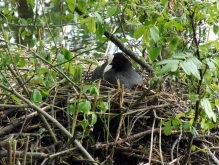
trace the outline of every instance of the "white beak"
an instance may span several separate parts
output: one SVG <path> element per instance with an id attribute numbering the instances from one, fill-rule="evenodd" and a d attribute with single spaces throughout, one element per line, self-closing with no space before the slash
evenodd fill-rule
<path id="1" fill-rule="evenodd" d="M 112 65 L 109 65 L 112 63 L 114 56 L 115 55 L 109 55 L 108 58 L 108 65 L 105 67 L 104 72 L 104 73 L 111 69 L 112 67 Z"/>

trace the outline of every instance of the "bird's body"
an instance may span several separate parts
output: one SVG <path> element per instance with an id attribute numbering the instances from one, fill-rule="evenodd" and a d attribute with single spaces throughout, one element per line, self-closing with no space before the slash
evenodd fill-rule
<path id="1" fill-rule="evenodd" d="M 104 76 L 104 80 L 108 81 L 110 84 L 117 85 L 117 79 L 121 80 L 120 81 L 120 84 L 124 84 L 124 87 L 127 88 L 131 89 L 132 88 L 136 85 L 139 84 L 143 84 L 143 82 L 142 77 L 131 68 L 131 70 L 121 71 L 119 71 L 119 72 L 112 69 L 105 73 Z"/>
<path id="2" fill-rule="evenodd" d="M 124 84 L 124 87 L 127 88 L 131 89 L 132 88 L 136 85 L 139 84 L 143 84 L 143 80 L 141 76 L 132 68 L 132 65 L 130 61 L 121 53 L 115 53 L 113 57 L 112 55 L 109 59 L 108 57 L 108 61 L 104 63 L 101 67 L 97 67 L 94 71 L 92 75 L 92 80 L 96 80 L 97 79 L 102 78 L 106 81 L 113 85 L 113 86 L 117 86 L 117 79 L 119 79 L 121 85 Z M 111 68 L 109 67 L 110 65 L 111 67 Z M 108 62 L 108 66 L 107 64 Z"/>
<path id="3" fill-rule="evenodd" d="M 99 79 L 103 77 L 104 70 L 108 63 L 107 64 L 107 60 L 105 63 L 100 66 L 96 67 L 92 74 L 91 78 L 93 81 Z"/>

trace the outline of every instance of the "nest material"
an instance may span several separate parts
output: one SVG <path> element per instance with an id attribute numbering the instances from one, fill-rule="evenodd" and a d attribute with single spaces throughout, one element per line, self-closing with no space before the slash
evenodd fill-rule
<path id="1" fill-rule="evenodd" d="M 190 102 L 187 102 L 187 97 L 183 88 L 181 90 L 182 84 L 172 84 L 171 79 L 168 78 L 155 89 L 150 90 L 147 95 L 138 103 L 139 99 L 148 88 L 141 89 L 137 88 L 134 90 L 127 90 L 120 87 L 116 89 L 103 86 L 100 86 L 101 95 L 98 98 L 108 102 L 110 93 L 111 111 L 101 116 L 105 119 L 103 123 L 107 123 L 106 115 L 112 115 L 111 118 L 115 117 L 115 113 L 119 115 L 117 123 L 113 121 L 111 125 L 110 134 L 112 138 L 112 141 L 108 143 L 101 142 L 91 146 L 96 150 L 103 150 L 104 149 L 116 152 L 117 156 L 121 156 L 121 159 L 125 159 L 129 162 L 121 164 L 130 164 L 131 162 L 137 164 L 139 161 L 144 163 L 149 161 L 153 164 L 170 164 L 166 162 L 177 163 L 182 159 L 186 152 L 187 140 L 186 136 L 190 133 L 184 131 L 185 135 L 182 134 L 182 129 L 175 130 L 170 124 L 172 134 L 169 136 L 165 136 L 164 131 L 164 127 L 162 128 L 160 124 L 163 121 L 167 122 L 169 118 L 174 118 L 180 114 L 184 114 L 189 108 Z M 191 154 L 191 158 L 190 160 L 191 164 L 209 164 L 208 155 L 199 152 Z M 184 122 L 189 122 L 190 118 L 189 116 L 185 116 L 182 120 Z M 160 87 L 160 91 L 155 93 L 155 90 Z M 195 138 L 195 144 L 199 146 L 197 143 L 198 139 Z M 212 152 L 210 156 L 215 157 Z M 118 161 L 119 162 L 119 159 L 115 159 Z"/>
<path id="2" fill-rule="evenodd" d="M 168 118 L 174 118 L 178 114 L 184 113 L 188 109 L 187 102 L 181 99 L 180 94 L 176 94 L 176 90 L 174 90 L 172 85 L 168 80 L 168 83 L 164 82 L 160 84 L 160 92 L 155 92 L 157 88 L 152 90 L 140 101 L 138 100 L 147 89 L 136 88 L 135 90 L 127 90 L 121 87 L 117 89 L 100 85 L 100 96 L 91 96 L 87 95 L 90 100 L 93 100 L 93 104 L 99 100 L 110 103 L 110 110 L 103 113 L 96 109 L 95 112 L 98 116 L 98 120 L 93 129 L 88 129 L 86 132 L 87 138 L 81 139 L 84 147 L 91 153 L 93 158 L 97 159 L 104 164 L 130 164 L 145 163 L 150 161 L 154 164 L 169 164 L 166 162 L 176 162 L 184 156 L 187 143 L 187 131 L 183 136 L 182 131 L 172 129 L 172 134 L 165 137 L 163 125 L 158 125 L 163 121 L 168 121 Z M 70 140 L 61 133 L 61 131 L 54 128 L 55 138 L 50 134 L 42 123 L 43 117 L 33 111 L 26 105 L 5 106 L 0 109 L 1 113 L 0 119 L 1 123 L 0 140 L 0 164 L 6 164 L 6 157 L 10 157 L 17 161 L 21 161 L 25 158 L 26 164 L 30 164 L 32 159 L 38 163 L 52 154 L 62 154 L 62 151 L 70 150 L 62 156 L 56 157 L 56 160 L 51 159 L 50 164 L 53 160 L 57 165 L 64 161 L 69 163 L 80 164 L 86 161 L 72 144 L 72 139 Z M 74 88 L 70 89 L 64 85 L 59 85 L 59 87 L 52 91 L 50 97 L 40 107 L 52 115 L 70 131 L 74 120 L 67 112 L 68 105 L 70 98 L 78 99 Z M 208 164 L 208 155 L 198 151 L 192 153 L 190 160 L 191 164 L 199 164 L 201 159 L 201 164 Z M 83 131 L 79 123 L 83 119 L 83 115 L 79 113 L 75 127 L 75 136 L 80 138 Z M 213 146 L 217 144 L 217 140 L 213 141 L 209 137 L 208 142 L 205 138 L 204 148 L 207 144 Z M 198 146 L 202 138 L 197 138 L 194 139 Z M 190 118 L 186 116 L 182 121 L 188 122 Z M 86 99 L 82 95 L 80 99 Z M 48 123 L 52 126 L 54 123 Z"/>

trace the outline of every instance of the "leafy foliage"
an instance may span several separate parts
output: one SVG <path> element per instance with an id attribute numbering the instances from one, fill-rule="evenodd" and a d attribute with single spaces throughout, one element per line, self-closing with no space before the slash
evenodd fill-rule
<path id="1" fill-rule="evenodd" d="M 160 0 L 150 1 L 142 1 L 130 0 L 126 1 L 86 0 L 80 0 L 53 1 L 40 5 L 31 0 L 26 2 L 27 7 L 26 13 L 22 13 L 19 7 L 23 5 L 15 5 L 14 1 L 5 3 L 0 15 L 1 37 L 0 68 L 1 66 L 0 76 L 1 84 L 17 90 L 36 105 L 40 105 L 50 96 L 53 89 L 61 89 L 63 84 L 74 90 L 74 101 L 68 104 L 68 113 L 74 118 L 73 123 L 79 120 L 80 124 L 83 129 L 83 135 L 87 131 L 88 127 L 93 127 L 97 121 L 97 116 L 96 111 L 93 111 L 93 104 L 92 99 L 100 95 L 99 90 L 94 83 L 84 84 L 83 76 L 84 70 L 88 69 L 90 64 L 97 65 L 95 62 L 87 58 L 87 54 L 93 54 L 101 56 L 105 51 L 105 42 L 113 37 L 104 36 L 106 31 L 110 31 L 124 43 L 126 47 L 133 51 L 139 56 L 141 60 L 146 61 L 153 67 L 155 75 L 163 78 L 170 77 L 174 81 L 173 86 L 177 88 L 177 84 L 183 84 L 183 87 L 178 87 L 188 94 L 187 100 L 190 104 L 183 114 L 177 114 L 164 120 L 160 123 L 164 128 L 165 135 L 171 135 L 172 130 L 179 130 L 180 126 L 185 131 L 189 130 L 192 138 L 193 135 L 203 134 L 216 128 L 219 122 L 218 117 L 219 101 L 218 96 L 219 60 L 218 56 L 219 44 L 218 39 L 213 38 L 212 35 L 218 37 L 219 32 L 218 21 L 219 6 L 217 1 L 200 1 L 196 0 L 192 1 L 183 0 L 177 1 Z M 99 111 L 103 114 L 110 109 L 109 103 L 98 99 L 94 105 L 94 109 Z M 18 104 L 23 103 L 23 100 L 15 96 L 12 91 L 6 91 L 2 90 L 6 94 L 11 93 L 3 102 L 12 102 Z M 72 25 L 71 30 L 75 33 L 66 32 L 64 28 Z M 33 9 L 39 6 L 41 6 L 39 10 L 33 15 Z M 78 119 L 77 112 L 83 115 L 83 119 Z M 70 49 L 66 41 L 73 45 L 74 49 Z M 197 147 L 191 146 L 187 148 L 197 149 Z M 88 93 L 92 98 L 85 97 Z M 187 118 L 185 122 L 181 117 Z M 143 57 L 141 52 L 145 52 Z M 86 35 L 89 39 L 85 38 Z"/>

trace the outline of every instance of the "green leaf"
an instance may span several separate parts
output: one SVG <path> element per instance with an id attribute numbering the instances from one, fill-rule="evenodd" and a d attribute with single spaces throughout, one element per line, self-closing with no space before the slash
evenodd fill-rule
<path id="1" fill-rule="evenodd" d="M 162 48 L 161 46 L 159 47 L 153 48 L 149 48 L 148 51 L 150 60 L 153 61 L 156 59 L 157 59 L 157 58 L 159 55 Z"/>
<path id="2" fill-rule="evenodd" d="M 73 56 L 70 51 L 64 48 L 61 49 L 61 54 L 63 54 L 65 59 L 68 60 L 72 59 L 73 57 Z"/>
<path id="3" fill-rule="evenodd" d="M 216 122 L 216 116 L 212 109 L 211 105 L 208 99 L 207 98 L 203 98 L 201 101 L 201 105 L 203 108 L 206 114 L 210 119 L 211 117 L 213 121 Z"/>
<path id="4" fill-rule="evenodd" d="M 167 21 L 165 24 L 166 29 L 167 28 L 171 28 L 173 23 L 172 21 Z"/>
<path id="5" fill-rule="evenodd" d="M 92 145 L 96 144 L 96 140 L 94 136 L 88 136 L 89 140 L 89 143 Z"/>
<path id="6" fill-rule="evenodd" d="M 49 69 L 45 68 L 40 68 L 39 72 L 38 73 L 39 76 L 45 73 L 49 72 Z"/>
<path id="7" fill-rule="evenodd" d="M 171 65 L 174 63 L 179 63 L 180 61 L 181 60 L 171 59 L 167 59 L 162 61 L 161 61 L 156 64 L 157 65 L 159 66 L 160 65 L 171 63 Z"/>
<path id="8" fill-rule="evenodd" d="M 200 67 L 196 65 L 193 63 L 193 60 L 187 60 L 189 61 L 185 61 L 180 64 L 180 65 L 186 74 L 189 75 L 193 74 L 197 79 L 200 79 L 200 75 L 197 67 Z"/>
<path id="9" fill-rule="evenodd" d="M 25 28 L 26 34 L 26 36 L 31 36 L 32 32 L 27 28 Z"/>
<path id="10" fill-rule="evenodd" d="M 188 60 L 193 63 L 197 68 L 197 69 L 201 69 L 202 67 L 202 63 L 199 61 L 201 60 L 199 60 L 195 57 L 193 57 Z"/>
<path id="11" fill-rule="evenodd" d="M 188 60 L 187 62 L 190 68 L 191 72 L 196 78 L 200 80 L 201 79 L 200 74 L 198 68 L 198 67 L 192 60 L 192 59 Z"/>
<path id="12" fill-rule="evenodd" d="M 171 68 L 171 70 L 172 72 L 176 72 L 178 69 L 178 63 L 174 63 Z"/>
<path id="13" fill-rule="evenodd" d="M 50 70 L 50 75 L 51 75 L 53 79 L 55 79 L 57 74 L 53 69 L 51 72 Z"/>
<path id="14" fill-rule="evenodd" d="M 158 42 L 160 37 L 159 36 L 159 29 L 155 26 L 151 27 L 150 27 L 149 31 L 150 29 L 150 34 L 152 38 L 155 43 Z"/>
<path id="15" fill-rule="evenodd" d="M 101 0 L 102 4 L 102 6 L 105 6 L 106 2 L 106 0 Z"/>
<path id="16" fill-rule="evenodd" d="M 121 38 L 121 42 L 124 43 L 128 42 L 128 39 L 126 38 Z"/>
<path id="17" fill-rule="evenodd" d="M 219 99 L 215 99 L 215 105 L 217 108 L 219 114 Z"/>
<path id="18" fill-rule="evenodd" d="M 36 39 L 31 39 L 30 43 L 30 47 L 33 48 L 36 44 Z"/>
<path id="19" fill-rule="evenodd" d="M 69 62 L 67 63 L 65 63 L 65 67 L 66 67 L 68 73 L 72 75 L 76 74 L 75 73 L 75 71 L 71 63 Z"/>
<path id="20" fill-rule="evenodd" d="M 32 101 L 37 105 L 39 105 L 42 101 L 42 97 L 41 92 L 37 89 L 35 89 L 32 94 Z"/>
<path id="21" fill-rule="evenodd" d="M 85 85 L 82 90 L 83 93 L 85 93 L 90 89 L 92 85 Z"/>
<path id="22" fill-rule="evenodd" d="M 19 60 L 19 65 L 20 67 L 24 67 L 26 62 L 25 63 L 25 58 L 21 57 Z"/>
<path id="23" fill-rule="evenodd" d="M 164 134 L 167 136 L 171 134 L 171 121 L 167 121 L 165 124 L 164 130 Z"/>
<path id="24" fill-rule="evenodd" d="M 194 151 L 200 151 L 204 153 L 206 153 L 208 152 L 204 149 L 197 147 L 199 146 L 193 145 L 192 144 L 191 150 Z"/>
<path id="25" fill-rule="evenodd" d="M 213 30 L 214 34 L 217 34 L 219 29 L 218 26 L 219 25 L 213 25 Z"/>
<path id="26" fill-rule="evenodd" d="M 90 91 L 91 96 L 92 95 L 97 94 L 99 97 L 99 91 L 96 86 L 92 85 L 94 86 L 91 86 Z"/>
<path id="27" fill-rule="evenodd" d="M 63 55 L 59 53 L 57 56 L 57 64 L 59 65 L 59 69 L 60 68 L 63 66 L 58 64 L 62 64 L 64 61 L 64 55 Z"/>
<path id="28" fill-rule="evenodd" d="M 82 102 L 81 101 L 78 105 L 78 108 L 79 112 L 84 112 L 82 113 L 87 114 L 91 109 L 91 102 L 87 100 L 86 100 Z"/>
<path id="29" fill-rule="evenodd" d="M 193 135 L 198 136 L 199 134 L 195 127 L 192 127 L 191 130 L 190 130 Z"/>
<path id="30" fill-rule="evenodd" d="M 93 127 L 94 123 L 95 125 L 97 121 L 97 115 L 93 113 L 92 114 L 91 123 L 90 123 Z"/>
<path id="31" fill-rule="evenodd" d="M 96 37 L 97 40 L 101 38 L 103 35 L 105 31 L 105 29 L 103 25 L 99 23 L 97 24 Z"/>
<path id="32" fill-rule="evenodd" d="M 9 38 L 8 36 L 8 32 L 6 31 L 4 31 L 4 38 L 7 42 Z"/>
<path id="33" fill-rule="evenodd" d="M 23 31 L 21 34 L 21 38 L 24 40 L 26 35 L 26 31 Z M 5 34 L 5 39 L 7 42 L 6 36 Z"/>
<path id="34" fill-rule="evenodd" d="M 160 0 L 160 1 L 164 6 L 167 5 L 169 0 Z"/>
<path id="35" fill-rule="evenodd" d="M 81 81 L 82 75 L 82 66 L 79 64 L 78 63 L 75 67 L 75 68 L 74 70 L 72 66 L 72 69 L 75 71 L 71 72 L 72 75 L 72 72 L 74 76 L 73 77 L 73 81 L 77 83 Z"/>
<path id="36" fill-rule="evenodd" d="M 92 18 L 93 17 L 85 17 L 87 18 L 80 17 L 80 22 L 82 26 L 84 23 L 88 23 Z"/>
<path id="37" fill-rule="evenodd" d="M 10 66 L 11 60 L 11 58 L 5 57 L 3 57 L 0 61 L 0 65 L 5 67 L 6 68 L 9 64 Z"/>
<path id="38" fill-rule="evenodd" d="M 211 45 L 210 43 L 207 43 L 200 45 L 199 48 L 202 53 L 204 52 L 208 52 Z"/>
<path id="39" fill-rule="evenodd" d="M 217 1 L 216 7 L 217 5 L 217 10 L 219 10 L 219 2 Z"/>
<path id="40" fill-rule="evenodd" d="M 163 15 L 160 15 L 157 20 L 159 24 L 160 23 L 164 23 L 165 22 L 164 17 Z"/>
<path id="41" fill-rule="evenodd" d="M 79 0 L 77 4 L 78 4 L 78 9 L 84 13 L 87 11 L 86 6 L 86 1 L 84 0 Z"/>
<path id="42" fill-rule="evenodd" d="M 189 53 L 185 53 L 181 52 L 180 53 L 176 53 L 174 56 L 175 59 L 179 59 L 184 60 L 188 57 L 192 57 L 191 56 Z"/>
<path id="43" fill-rule="evenodd" d="M 87 119 L 83 119 L 80 124 L 82 126 L 83 130 L 87 130 L 86 129 L 89 124 Z"/>
<path id="44" fill-rule="evenodd" d="M 102 24 L 104 23 L 102 18 L 100 14 L 98 12 L 94 12 L 95 17 L 96 16 L 99 23 Z"/>
<path id="45" fill-rule="evenodd" d="M 49 92 L 46 91 L 42 89 L 39 89 L 41 93 L 42 97 L 46 98 L 50 95 Z"/>
<path id="46" fill-rule="evenodd" d="M 217 41 L 215 41 L 211 43 L 215 46 L 215 47 L 218 52 L 219 48 L 219 42 Z"/>
<path id="47" fill-rule="evenodd" d="M 206 62 L 207 64 L 211 72 L 217 71 L 216 70 L 216 68 L 213 62 L 208 58 L 207 57 Z"/>
<path id="48" fill-rule="evenodd" d="M 183 28 L 181 24 L 180 24 L 176 21 L 174 21 L 174 24 L 177 30 L 179 31 L 183 31 Z"/>
<path id="49" fill-rule="evenodd" d="M 141 37 L 144 33 L 145 29 L 145 26 L 142 25 L 138 27 L 133 36 L 134 36 L 135 39 L 137 39 Z"/>
<path id="50" fill-rule="evenodd" d="M 125 12 L 126 12 L 132 20 L 133 17 L 133 12 L 127 8 L 125 8 Z"/>
<path id="51" fill-rule="evenodd" d="M 47 130 L 45 128 L 40 128 L 38 132 L 40 133 L 38 134 L 42 134 Z"/>
<path id="52" fill-rule="evenodd" d="M 144 43 L 148 46 L 152 46 L 150 44 L 151 41 L 150 32 L 147 30 L 146 29 L 143 35 L 143 39 Z"/>
<path id="53" fill-rule="evenodd" d="M 76 5 L 76 0 L 67 0 L 67 4 L 70 11 L 73 12 L 74 12 Z"/>
<path id="54" fill-rule="evenodd" d="M 179 128 L 179 126 L 181 122 L 180 121 L 176 119 L 172 119 L 171 121 L 172 121 L 173 128 L 176 130 L 180 129 Z"/>
<path id="55" fill-rule="evenodd" d="M 97 61 L 90 59 L 86 58 L 81 60 L 90 64 L 98 66 L 99 65 Z"/>
<path id="56" fill-rule="evenodd" d="M 28 24 L 28 22 L 24 19 L 22 18 L 18 20 L 18 23 L 24 26 L 27 26 Z"/>
<path id="57" fill-rule="evenodd" d="M 185 131 L 190 129 L 190 123 L 189 122 L 185 122 L 183 125 L 183 130 Z"/>
<path id="58" fill-rule="evenodd" d="M 106 18 L 108 18 L 115 14 L 117 10 L 117 6 L 112 6 L 114 7 L 110 7 L 107 9 Z"/>
<path id="59" fill-rule="evenodd" d="M 192 92 L 189 94 L 189 99 L 193 102 L 195 102 L 199 100 L 199 95 Z"/>
<path id="60" fill-rule="evenodd" d="M 146 24 L 144 23 L 146 19 L 145 15 L 140 15 L 139 19 L 139 23 L 140 21 L 142 24 Z"/>
<path id="61" fill-rule="evenodd" d="M 186 116 L 185 113 L 180 113 L 176 115 L 176 119 L 180 119 L 181 117 L 185 117 Z"/>
<path id="62" fill-rule="evenodd" d="M 88 29 L 91 33 L 95 33 L 96 31 L 96 25 L 93 18 L 91 16 L 91 19 L 89 20 L 87 25 Z"/>
<path id="63" fill-rule="evenodd" d="M 191 69 L 187 62 L 188 61 L 185 61 L 180 64 L 180 65 L 184 71 L 187 75 L 191 75 L 191 73 L 190 69 Z"/>
<path id="64" fill-rule="evenodd" d="M 19 104 L 21 104 L 21 100 L 17 97 L 14 95 L 11 96 L 14 101 L 15 101 Z"/>
<path id="65" fill-rule="evenodd" d="M 169 63 L 167 64 L 166 65 L 162 67 L 163 68 L 159 70 L 159 74 L 157 75 L 162 75 L 167 72 L 171 70 L 173 65 L 171 65 L 176 63 L 171 63 L 173 64 Z"/>
<path id="66" fill-rule="evenodd" d="M 192 144 L 191 150 L 193 151 L 195 151 L 199 148 L 197 146 L 193 145 Z"/>
<path id="67" fill-rule="evenodd" d="M 101 114 L 105 113 L 109 108 L 109 104 L 107 102 L 99 101 L 97 103 L 97 107 L 101 112 Z"/>
<path id="68" fill-rule="evenodd" d="M 174 72 L 178 69 L 178 65 L 180 61 L 181 60 L 170 59 L 166 59 L 168 60 L 164 60 L 162 61 L 157 63 L 156 65 L 161 65 L 165 64 L 167 65 L 163 66 L 161 70 L 159 70 L 159 75 L 161 75 L 171 70 L 173 72 Z"/>
<path id="69" fill-rule="evenodd" d="M 15 53 L 14 58 L 13 57 L 15 64 L 19 64 L 18 63 L 20 59 L 20 54 L 19 53 Z"/>
<path id="70" fill-rule="evenodd" d="M 213 122 L 208 123 L 210 124 L 207 124 L 208 129 L 212 129 L 216 126 L 215 125 Z"/>
<path id="71" fill-rule="evenodd" d="M 66 15 L 65 16 L 64 18 L 68 20 L 70 20 L 74 18 L 74 14 L 70 13 Z"/>
<path id="72" fill-rule="evenodd" d="M 3 9 L 2 14 L 7 15 L 8 15 L 12 12 L 6 8 L 4 8 L 4 11 Z"/>
<path id="73" fill-rule="evenodd" d="M 169 46 L 170 51 L 176 50 L 174 49 L 177 47 L 178 43 L 178 38 L 174 38 L 170 41 Z"/>
<path id="74" fill-rule="evenodd" d="M 164 125 L 165 121 L 163 120 L 162 119 L 159 123 L 159 127 L 160 126 Z"/>
<path id="75" fill-rule="evenodd" d="M 218 67 L 219 67 L 219 60 L 215 59 L 211 59 L 214 64 Z"/>
<path id="76" fill-rule="evenodd" d="M 68 108 L 68 113 L 72 116 L 74 116 L 75 112 L 75 106 L 72 104 L 70 104 Z"/>

